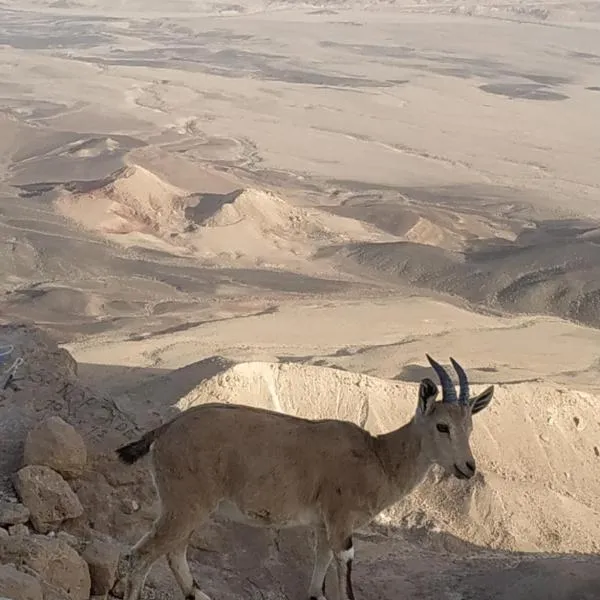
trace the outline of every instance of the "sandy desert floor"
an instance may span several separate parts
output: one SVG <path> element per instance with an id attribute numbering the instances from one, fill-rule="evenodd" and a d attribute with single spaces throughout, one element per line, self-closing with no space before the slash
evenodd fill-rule
<path id="1" fill-rule="evenodd" d="M 453 355 L 468 368 L 474 386 L 497 384 L 495 408 L 476 422 L 474 438 L 484 477 L 468 489 L 453 481 L 434 482 L 364 535 L 365 566 L 356 568 L 360 598 L 584 600 L 600 597 L 600 124 L 600 5 L 596 2 L 416 3 L 187 2 L 29 1 L 0 4 L 0 318 L 4 323 L 30 321 L 48 332 L 77 359 L 80 384 L 114 399 L 139 431 L 176 410 L 213 398 L 266 406 L 308 416 L 359 419 L 360 407 L 368 406 L 367 428 L 381 432 L 408 419 L 414 408 L 416 383 L 427 374 L 425 352 L 444 360 Z M 261 540 L 243 533 L 262 559 L 227 557 L 227 565 L 199 549 L 192 558 L 215 598 L 300 598 L 309 554 L 280 542 L 274 555 Z M 151 583 L 163 598 L 178 598 L 172 579 L 160 564 Z M 244 587 L 235 577 L 266 568 L 268 572 Z M 98 438 L 106 450 L 114 440 L 106 427 Z"/>

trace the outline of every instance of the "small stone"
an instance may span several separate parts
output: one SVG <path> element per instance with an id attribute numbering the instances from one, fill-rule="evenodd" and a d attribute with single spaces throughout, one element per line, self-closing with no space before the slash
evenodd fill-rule
<path id="1" fill-rule="evenodd" d="M 112 588 L 116 579 L 116 574 L 120 556 L 120 550 L 116 544 L 96 539 L 91 541 L 84 550 L 82 554 L 83 559 L 87 562 L 89 568 L 91 580 L 91 589 L 93 595 L 103 595 L 108 593 Z"/>
<path id="2" fill-rule="evenodd" d="M 43 581 L 42 580 L 42 585 L 44 600 L 70 600 L 68 593 L 60 588 L 50 585 Z M 105 597 L 103 600 L 107 600 Z"/>
<path id="3" fill-rule="evenodd" d="M 58 472 L 67 479 L 76 478 L 82 475 L 87 461 L 87 452 L 83 438 L 73 427 L 58 416 L 54 416 L 44 421 L 28 433 L 24 450 L 24 466 L 35 465 L 47 466 Z"/>
<path id="4" fill-rule="evenodd" d="M 548 436 L 545 434 L 540 434 L 539 439 L 544 442 L 548 442 L 549 440 Z"/>
<path id="5" fill-rule="evenodd" d="M 2 501 L 0 504 L 0 526 L 7 526 L 25 523 L 30 519 L 30 511 L 22 504 Z"/>
<path id="6" fill-rule="evenodd" d="M 596 446 L 594 446 L 594 452 L 597 457 L 600 457 L 600 449 Z"/>
<path id="7" fill-rule="evenodd" d="M 45 466 L 27 466 L 17 472 L 14 482 L 15 488 L 22 502 L 30 511 L 30 520 L 35 530 L 44 534 L 59 526 L 64 520 L 76 518 L 83 514 L 83 508 L 77 496 L 66 481 L 56 472 Z"/>
<path id="8" fill-rule="evenodd" d="M 23 524 L 19 524 L 8 527 L 8 532 L 11 537 L 20 537 L 29 536 L 30 532 L 29 528 Z"/>
<path id="9" fill-rule="evenodd" d="M 124 499 L 122 502 L 122 509 L 125 514 L 132 514 L 136 512 L 140 509 L 140 505 L 137 501 L 130 499 Z"/>
<path id="10" fill-rule="evenodd" d="M 9 532 L 5 529 L 4 528 L 0 528 L 0 539 L 5 539 L 9 537 Z"/>
<path id="11" fill-rule="evenodd" d="M 0 565 L 0 598 L 4 598 L 12 600 L 43 600 L 42 588 L 39 581 L 35 577 L 17 570 L 13 565 Z"/>
<path id="12" fill-rule="evenodd" d="M 82 543 L 79 539 L 72 535 L 64 531 L 60 531 L 56 536 L 56 538 L 64 542 L 74 549 L 79 552 Z"/>

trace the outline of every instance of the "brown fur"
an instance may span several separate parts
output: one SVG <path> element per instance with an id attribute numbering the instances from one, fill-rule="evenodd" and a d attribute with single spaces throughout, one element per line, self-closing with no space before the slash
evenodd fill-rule
<path id="1" fill-rule="evenodd" d="M 415 418 L 401 428 L 380 436 L 374 436 L 353 423 L 336 420 L 314 421 L 241 405 L 207 404 L 192 408 L 165 425 L 117 451 L 123 462 L 133 462 L 152 449 L 152 462 L 162 510 L 152 529 L 132 550 L 125 600 L 138 600 L 147 573 L 154 561 L 165 554 L 186 598 L 200 600 L 208 599 L 193 582 L 185 556 L 188 540 L 195 529 L 215 512 L 237 521 L 259 526 L 289 527 L 304 525 L 314 528 L 317 535 L 315 564 L 308 597 L 323 600 L 323 581 L 331 559 L 335 559 L 342 600 L 353 600 L 350 573 L 353 554 L 352 533 L 407 494 L 422 481 L 431 465 L 437 462 L 461 478 L 474 464 L 468 442 L 471 430 L 471 407 L 488 392 L 490 400 L 492 387 L 465 406 L 435 402 L 437 387 L 420 387 L 421 398 Z M 435 425 L 442 421 L 449 426 L 452 435 L 440 434 Z"/>

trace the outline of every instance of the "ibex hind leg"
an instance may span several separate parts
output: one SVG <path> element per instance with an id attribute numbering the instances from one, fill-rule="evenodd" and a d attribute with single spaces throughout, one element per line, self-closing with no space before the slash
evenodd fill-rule
<path id="1" fill-rule="evenodd" d="M 169 562 L 178 581 L 185 595 L 189 598 L 200 600 L 207 600 L 207 596 L 198 594 L 199 590 L 194 586 L 189 569 L 185 555 L 187 543 L 193 531 L 198 525 L 202 518 L 198 519 L 198 513 L 180 512 L 163 512 L 155 522 L 150 532 L 143 536 L 140 540 L 132 549 L 129 555 L 129 571 L 124 578 L 113 587 L 114 594 L 120 596 L 119 592 L 125 587 L 124 600 L 140 600 L 143 587 L 147 576 L 154 562 L 164 555 L 170 555 L 174 557 Z"/>
<path id="2" fill-rule="evenodd" d="M 186 557 L 188 542 L 174 550 L 167 554 L 167 560 L 170 568 L 186 600 L 211 600 L 210 597 L 201 591 L 198 585 L 194 580 L 190 571 L 189 564 Z"/>
<path id="3" fill-rule="evenodd" d="M 328 569 L 333 557 L 333 553 L 330 549 L 326 531 L 324 527 L 319 527 L 315 533 L 316 539 L 313 571 L 308 594 L 309 600 L 327 600 L 325 594 L 325 580 Z"/>
<path id="4" fill-rule="evenodd" d="M 354 556 L 354 549 L 352 535 L 349 533 L 340 538 L 331 540 L 331 544 L 333 551 L 338 579 L 339 594 L 340 600 L 355 600 L 352 582 L 352 568 Z"/>

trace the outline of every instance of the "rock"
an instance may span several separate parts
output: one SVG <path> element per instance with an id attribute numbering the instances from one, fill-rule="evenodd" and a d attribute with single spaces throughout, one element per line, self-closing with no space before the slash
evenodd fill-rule
<path id="1" fill-rule="evenodd" d="M 23 524 L 18 524 L 12 526 L 8 528 L 8 532 L 10 536 L 15 537 L 21 537 L 26 536 L 30 534 L 29 528 Z"/>
<path id="2" fill-rule="evenodd" d="M 140 509 L 139 503 L 134 500 L 126 498 L 122 502 L 122 509 L 125 514 L 132 514 L 136 512 Z"/>
<path id="3" fill-rule="evenodd" d="M 83 543 L 76 537 L 64 531 L 60 531 L 56 536 L 58 540 L 59 539 L 65 542 L 79 553 L 83 545 Z"/>
<path id="4" fill-rule="evenodd" d="M 16 474 L 14 482 L 15 488 L 22 502 L 29 509 L 31 522 L 35 530 L 41 533 L 47 533 L 59 525 L 65 520 L 80 517 L 83 513 L 83 508 L 77 496 L 63 478 L 49 467 L 43 466 L 26 466 Z"/>
<path id="5" fill-rule="evenodd" d="M 55 352 L 56 361 L 61 362 L 64 369 L 68 374 L 71 379 L 76 379 L 78 375 L 78 364 L 74 358 L 66 349 L 62 348 L 57 348 Z"/>
<path id="6" fill-rule="evenodd" d="M 43 600 L 43 596 L 41 584 L 35 577 L 17 570 L 15 567 L 7 565 L 0 565 L 0 598 L 6 598 L 12 600 Z"/>
<path id="7" fill-rule="evenodd" d="M 28 433 L 25 444 L 23 466 L 34 465 L 40 465 L 50 467 L 67 479 L 81 477 L 87 462 L 87 453 L 84 441 L 80 435 L 73 427 L 58 416 L 53 416 L 43 422 Z"/>
<path id="8" fill-rule="evenodd" d="M 9 537 L 9 533 L 6 529 L 2 528 L 0 528 L 0 539 L 4 539 L 8 537 Z"/>
<path id="9" fill-rule="evenodd" d="M 7 526 L 26 523 L 30 517 L 30 511 L 22 504 L 1 501 L 0 504 L 0 526 Z"/>
<path id="10" fill-rule="evenodd" d="M 45 582 L 42 582 L 43 596 L 45 600 L 70 600 L 69 596 L 66 591 L 60 588 L 55 587 L 50 585 Z"/>
<path id="11" fill-rule="evenodd" d="M 91 593 L 94 595 L 103 595 L 108 593 L 115 582 L 117 569 L 120 556 L 120 551 L 117 545 L 97 539 L 91 541 L 85 549 L 82 555 L 83 559 L 87 562 L 89 568 L 91 580 Z"/>
<path id="12" fill-rule="evenodd" d="M 42 582 L 45 600 L 47 600 L 46 586 L 58 590 L 54 595 L 57 599 L 65 597 L 69 600 L 89 600 L 91 586 L 89 571 L 86 563 L 69 545 L 59 539 L 34 534 L 24 538 L 18 538 L 0 539 L 0 562 L 15 562 L 34 571 Z"/>

